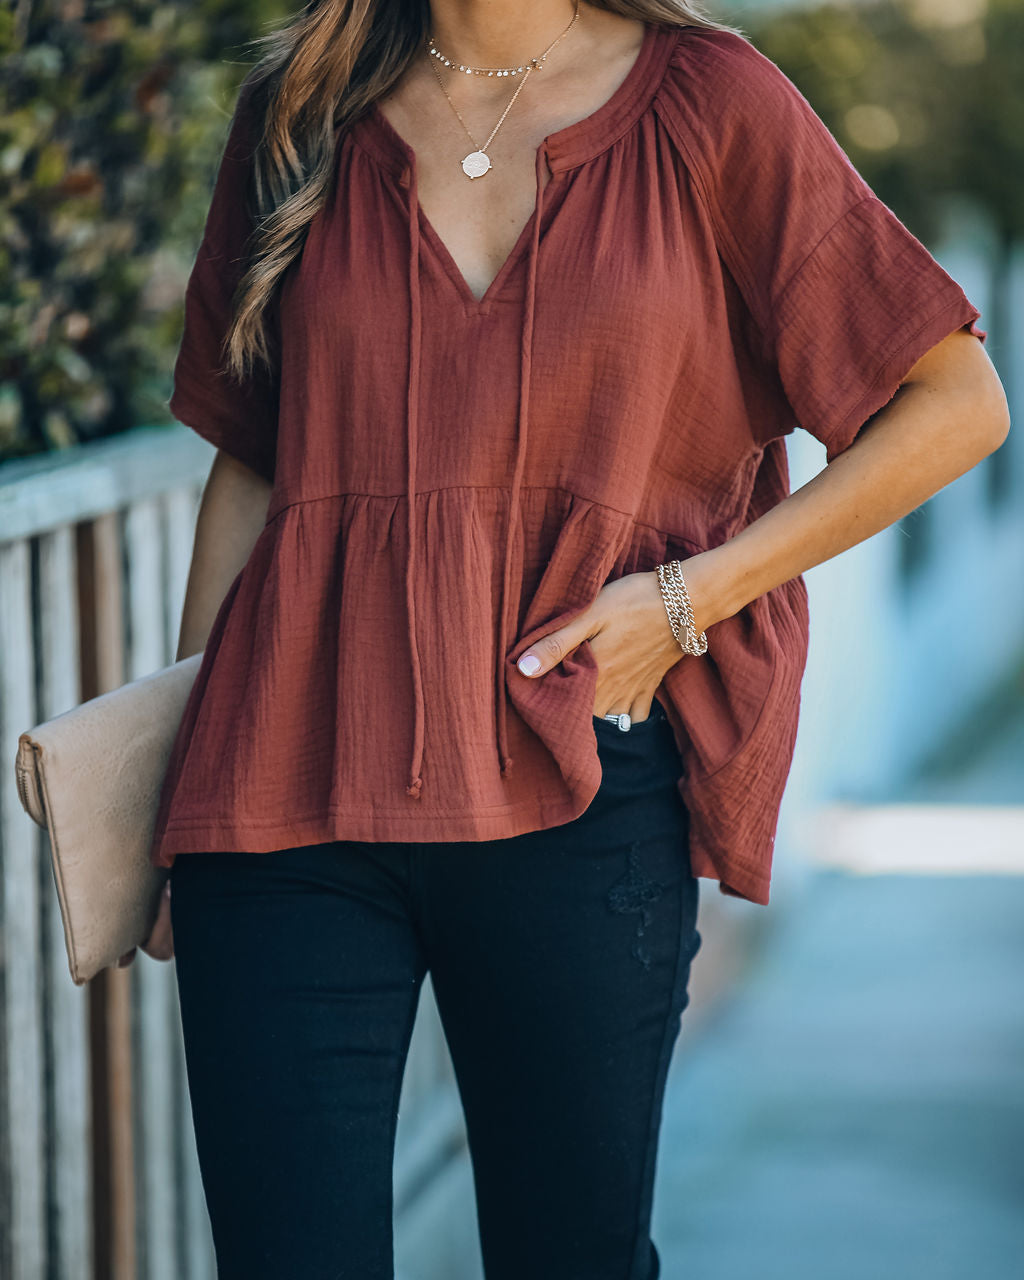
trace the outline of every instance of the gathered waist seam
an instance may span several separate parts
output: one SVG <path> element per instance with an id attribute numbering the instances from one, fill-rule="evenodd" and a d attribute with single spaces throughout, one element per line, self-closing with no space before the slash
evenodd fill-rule
<path id="1" fill-rule="evenodd" d="M 639 519 L 632 512 L 624 511 L 605 502 L 564 486 L 546 484 L 534 485 L 524 484 L 520 486 L 521 493 L 530 490 L 565 494 L 628 520 L 634 526 L 651 530 L 675 541 L 684 543 L 698 551 L 707 549 L 705 545 L 697 542 L 681 533 L 661 527 Z M 268 526 L 286 511 L 294 507 L 347 498 L 366 498 L 386 500 L 405 500 L 405 493 L 371 493 L 347 490 L 340 492 L 305 498 L 297 498 L 281 504 L 268 515 L 264 527 Z M 439 486 L 417 490 L 417 498 L 439 493 L 457 491 L 506 491 L 511 488 L 508 484 L 463 484 Z"/>

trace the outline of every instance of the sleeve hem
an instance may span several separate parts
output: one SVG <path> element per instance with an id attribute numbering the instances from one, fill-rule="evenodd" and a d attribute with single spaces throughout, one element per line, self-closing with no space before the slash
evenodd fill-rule
<path id="1" fill-rule="evenodd" d="M 216 448 L 228 454 L 248 467 L 268 483 L 274 484 L 274 459 L 268 459 L 256 446 L 249 450 L 240 443 L 235 425 L 228 430 L 221 427 L 209 411 L 209 407 L 204 411 L 176 385 L 168 402 L 168 409 L 177 421 L 188 427 Z"/>
<path id="2" fill-rule="evenodd" d="M 853 404 L 831 425 L 815 433 L 826 447 L 826 464 L 830 463 L 850 446 L 866 421 L 892 400 L 907 374 L 920 357 L 950 334 L 975 322 L 981 315 L 957 287 L 957 294 L 912 334 L 905 343 L 887 357 Z"/>

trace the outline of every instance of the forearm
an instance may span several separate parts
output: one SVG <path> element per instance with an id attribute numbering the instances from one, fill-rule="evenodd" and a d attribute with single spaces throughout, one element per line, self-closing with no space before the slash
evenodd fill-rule
<path id="1" fill-rule="evenodd" d="M 741 610 L 749 601 L 890 526 L 1001 445 L 1009 425 L 1003 390 L 976 338 L 960 333 L 940 345 L 947 356 L 944 365 L 937 349 L 902 386 L 891 402 L 868 423 L 854 443 L 819 474 L 723 544 L 687 561 L 687 580 L 699 630 Z"/>
<path id="2" fill-rule="evenodd" d="M 218 450 L 205 486 L 197 518 L 193 551 L 182 613 L 176 658 L 180 660 L 204 649 L 215 617 L 231 584 L 245 563 L 264 525 L 272 487 L 254 472 L 230 456 Z"/>

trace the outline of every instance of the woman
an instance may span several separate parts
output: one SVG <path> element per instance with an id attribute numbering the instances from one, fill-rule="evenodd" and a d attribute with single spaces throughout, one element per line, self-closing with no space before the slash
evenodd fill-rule
<path id="1" fill-rule="evenodd" d="M 886 527 L 999 446 L 1008 431 L 1006 403 L 965 294 L 865 185 L 802 97 L 746 40 L 677 2 L 323 0 L 275 35 L 241 90 L 189 288 L 171 411 L 218 447 L 199 516 L 178 656 L 206 650 L 168 769 L 151 855 L 173 884 L 147 951 L 171 955 L 171 912 L 193 1115 L 221 1276 L 391 1276 L 391 1156 L 403 1066 L 422 979 L 429 969 L 466 1111 L 487 1280 L 657 1277 L 660 1262 L 648 1228 L 665 1076 L 697 948 L 697 879 L 767 905 L 775 824 L 793 746 L 808 630 L 803 571 Z M 800 425 L 826 445 L 825 470 L 790 496 L 784 436 Z"/>

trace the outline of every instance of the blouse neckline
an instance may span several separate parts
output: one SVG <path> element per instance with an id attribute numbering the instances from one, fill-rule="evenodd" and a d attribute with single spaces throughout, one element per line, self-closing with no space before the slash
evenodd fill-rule
<path id="1" fill-rule="evenodd" d="M 646 22 L 640 49 L 625 77 L 608 99 L 587 116 L 547 135 L 537 150 L 545 150 L 551 172 L 568 169 L 594 158 L 614 144 L 639 118 L 650 103 L 666 72 L 671 54 L 681 27 L 675 24 Z M 394 175 L 402 176 L 415 159 L 415 151 L 383 113 L 376 100 L 348 128 L 358 144 Z"/>

